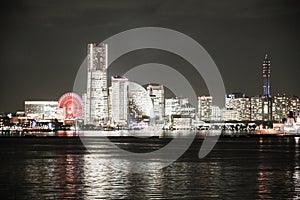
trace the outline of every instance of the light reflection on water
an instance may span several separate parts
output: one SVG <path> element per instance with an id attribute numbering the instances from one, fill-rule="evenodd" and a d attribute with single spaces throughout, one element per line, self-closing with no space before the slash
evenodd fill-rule
<path id="1" fill-rule="evenodd" d="M 185 154 L 178 161 L 163 169 L 142 174 L 137 174 L 115 169 L 111 166 L 118 164 L 128 168 L 132 167 L 130 162 L 107 149 L 105 145 L 98 146 L 97 142 L 93 143 L 95 153 L 89 155 L 82 145 L 79 139 L 53 138 L 30 138 L 24 139 L 6 138 L 0 140 L 2 166 L 0 164 L 0 188 L 2 197 L 22 199 L 124 199 L 226 199 L 265 199 L 269 198 L 280 199 L 299 199 L 299 144 L 292 138 L 245 138 L 221 139 L 207 158 L 201 160 L 197 157 L 199 148 L 202 140 L 197 140 Z M 146 150 L 152 150 L 164 145 L 164 142 L 151 141 L 149 142 L 126 141 L 124 147 L 133 145 Z M 153 165 L 159 167 L 161 162 L 157 160 L 149 163 L 145 162 L 141 166 Z"/>

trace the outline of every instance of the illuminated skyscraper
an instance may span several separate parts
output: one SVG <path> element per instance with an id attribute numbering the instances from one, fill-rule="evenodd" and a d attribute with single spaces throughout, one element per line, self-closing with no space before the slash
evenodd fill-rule
<path id="1" fill-rule="evenodd" d="M 271 97 L 270 92 L 270 81 L 271 73 L 270 68 L 271 64 L 270 59 L 269 59 L 267 54 L 266 54 L 262 65 L 263 69 L 263 96 L 268 97 L 266 98 L 270 98 Z"/>
<path id="2" fill-rule="evenodd" d="M 270 81 L 271 73 L 270 68 L 271 64 L 270 59 L 269 59 L 267 54 L 266 54 L 262 65 L 263 83 L 263 94 L 262 98 L 263 102 L 262 117 L 264 121 L 268 121 L 272 120 L 272 98 L 270 92 Z"/>
<path id="3" fill-rule="evenodd" d="M 85 101 L 85 107 L 84 105 L 85 110 L 84 114 L 85 124 L 90 124 L 99 125 L 100 121 L 106 121 L 108 118 L 108 102 L 107 79 L 107 44 L 100 43 L 100 44 L 95 43 L 91 44 L 88 44 L 87 55 L 87 91 Z"/>
<path id="4" fill-rule="evenodd" d="M 128 120 L 128 79 L 124 77 L 116 76 L 115 77 L 111 77 L 111 85 L 112 83 L 111 90 L 110 98 L 111 100 L 111 113 L 112 119 L 115 123 L 120 124 L 127 124 Z"/>

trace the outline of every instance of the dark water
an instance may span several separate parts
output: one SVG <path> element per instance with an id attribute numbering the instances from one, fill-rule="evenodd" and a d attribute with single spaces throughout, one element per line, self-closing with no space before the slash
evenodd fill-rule
<path id="1" fill-rule="evenodd" d="M 205 159 L 200 159 L 196 156 L 203 140 L 195 140 L 191 147 L 178 161 L 167 167 L 159 170 L 141 174 L 132 173 L 115 169 L 110 166 L 111 162 L 130 167 L 130 163 L 121 162 L 117 157 L 104 146 L 94 147 L 99 150 L 99 154 L 89 154 L 85 149 L 79 138 L 0 138 L 0 152 L 1 156 L 0 171 L 0 183 L 1 199 L 269 199 L 300 199 L 299 148 L 298 139 L 292 138 L 274 137 L 272 138 L 221 138 L 211 153 Z M 128 139 L 122 144 L 146 150 L 152 150 L 160 147 L 167 143 L 167 139 L 160 139 L 154 138 L 147 141 L 139 139 Z"/>

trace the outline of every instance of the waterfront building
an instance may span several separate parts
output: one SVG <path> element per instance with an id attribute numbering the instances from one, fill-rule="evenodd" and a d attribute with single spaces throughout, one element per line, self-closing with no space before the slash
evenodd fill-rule
<path id="1" fill-rule="evenodd" d="M 262 112 L 262 120 L 267 121 L 273 120 L 272 119 L 272 106 L 273 100 L 272 102 L 272 97 L 268 97 L 264 96 L 262 98 L 263 107 Z"/>
<path id="2" fill-rule="evenodd" d="M 154 118 L 153 107 L 152 101 L 148 93 L 144 87 L 138 84 L 133 82 L 129 82 L 128 87 L 128 101 L 129 116 L 132 123 L 137 123 L 141 121 L 145 118 Z"/>
<path id="3" fill-rule="evenodd" d="M 236 110 L 229 110 L 225 108 L 224 108 L 222 109 L 221 110 L 221 117 L 223 121 L 236 121 L 240 120 L 240 116 L 238 111 Z"/>
<path id="4" fill-rule="evenodd" d="M 212 121 L 216 121 L 223 120 L 222 118 L 221 109 L 217 106 L 212 106 L 212 112 L 211 119 Z"/>
<path id="5" fill-rule="evenodd" d="M 189 130 L 191 127 L 191 120 L 190 116 L 180 115 L 173 115 L 171 116 L 172 128 L 174 130 Z"/>
<path id="6" fill-rule="evenodd" d="M 37 120 L 56 119 L 61 119 L 63 118 L 62 113 L 58 108 L 58 101 L 26 101 L 24 102 L 25 106 L 25 114 L 27 118 L 29 118 Z"/>
<path id="7" fill-rule="evenodd" d="M 90 124 L 99 125 L 100 121 L 104 124 L 108 119 L 108 101 L 107 78 L 107 68 L 108 64 L 107 57 L 107 44 L 102 43 L 98 44 L 97 42 L 92 44 L 88 44 L 87 53 L 87 88 L 84 107 L 85 109 L 84 114 L 85 124 Z"/>
<path id="8" fill-rule="evenodd" d="M 169 99 L 165 99 L 165 115 L 169 117 L 170 117 L 173 115 L 180 115 L 189 116 L 190 118 L 194 118 L 195 116 L 195 114 L 196 108 L 189 103 L 188 98 L 171 98 Z"/>
<path id="9" fill-rule="evenodd" d="M 287 114 L 289 110 L 288 106 L 289 104 L 289 98 L 284 95 L 278 95 L 273 97 L 273 108 L 272 110 L 273 120 L 277 121 L 281 121 L 282 119 L 287 117 Z"/>
<path id="10" fill-rule="evenodd" d="M 112 76 L 111 79 L 111 91 L 110 95 L 111 107 L 111 113 L 112 121 L 117 124 L 121 124 L 124 125 L 128 123 L 128 79 L 124 77 L 118 76 Z"/>
<path id="11" fill-rule="evenodd" d="M 198 99 L 198 113 L 200 120 L 207 121 L 209 121 L 211 119 L 212 113 L 212 96 L 199 96 Z"/>
<path id="12" fill-rule="evenodd" d="M 182 98 L 184 99 L 180 99 L 180 114 L 185 116 L 189 116 L 191 118 L 195 118 L 196 116 L 195 117 L 196 113 L 196 109 L 193 105 L 192 106 L 189 102 L 187 98 Z"/>
<path id="13" fill-rule="evenodd" d="M 263 102 L 261 97 L 259 96 L 254 96 L 250 98 L 250 110 L 251 114 L 250 117 L 251 121 L 262 120 L 263 106 Z"/>
<path id="14" fill-rule="evenodd" d="M 288 105 L 288 109 L 286 110 L 291 111 L 292 111 L 294 116 L 297 117 L 300 115 L 300 101 L 298 97 L 296 96 L 291 96 L 293 97 L 289 97 Z"/>
<path id="15" fill-rule="evenodd" d="M 156 120 L 162 120 L 165 114 L 164 107 L 165 109 L 164 101 L 165 103 L 164 92 L 164 87 L 162 84 L 156 85 L 150 84 L 147 86 L 147 90 L 148 94 L 151 98 L 153 104 L 153 108 L 154 116 Z"/>
<path id="16" fill-rule="evenodd" d="M 172 98 L 168 99 L 165 99 L 165 115 L 169 117 L 172 115 L 180 115 L 180 100 L 177 98 Z"/>
<path id="17" fill-rule="evenodd" d="M 228 110 L 234 110 L 238 112 L 238 120 L 241 121 L 245 121 L 250 120 L 251 111 L 250 110 L 250 98 L 248 97 L 246 97 L 246 95 L 242 93 L 230 93 L 232 94 L 228 94 L 225 99 L 225 108 Z"/>

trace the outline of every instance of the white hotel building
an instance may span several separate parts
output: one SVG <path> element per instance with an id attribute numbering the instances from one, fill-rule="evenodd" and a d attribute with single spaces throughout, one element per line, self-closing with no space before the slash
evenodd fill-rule
<path id="1" fill-rule="evenodd" d="M 116 77 L 111 77 L 111 84 L 112 84 L 110 88 L 111 112 L 112 121 L 115 123 L 120 124 L 127 124 L 128 122 L 128 83 L 129 83 L 127 78 L 118 76 L 114 76 Z"/>

